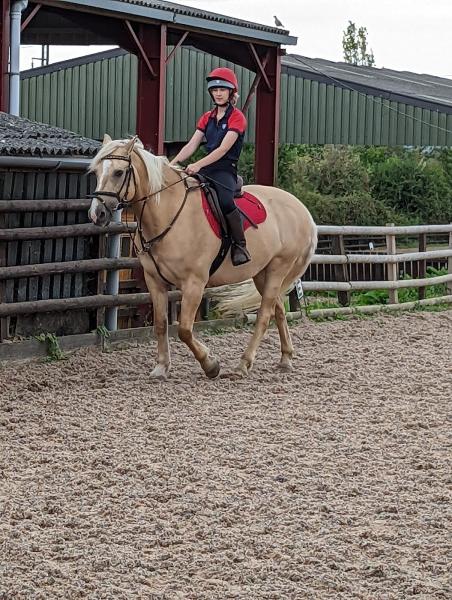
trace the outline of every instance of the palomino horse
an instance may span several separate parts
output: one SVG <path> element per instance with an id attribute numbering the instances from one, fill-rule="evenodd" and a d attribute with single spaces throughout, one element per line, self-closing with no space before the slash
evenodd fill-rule
<path id="1" fill-rule="evenodd" d="M 182 294 L 178 333 L 180 338 L 191 350 L 207 376 L 214 379 L 220 372 L 220 362 L 211 355 L 208 348 L 193 336 L 193 323 L 205 288 L 241 282 L 252 278 L 262 298 L 253 335 L 239 362 L 236 373 L 246 376 L 253 365 L 258 347 L 274 314 L 281 342 L 281 368 L 290 370 L 293 349 L 281 295 L 298 278 L 304 273 L 315 250 L 317 239 L 316 225 L 306 207 L 290 193 L 277 188 L 258 185 L 246 186 L 245 190 L 257 197 L 266 208 L 267 218 L 257 229 L 247 229 L 246 238 L 252 261 L 238 267 L 232 265 L 229 254 L 216 272 L 209 277 L 209 269 L 219 250 L 220 242 L 212 230 L 203 211 L 201 195 L 197 180 L 186 176 L 184 172 L 171 166 L 166 157 L 155 156 L 144 150 L 142 144 L 135 138 L 128 140 L 113 140 L 106 134 L 101 148 L 90 165 L 90 170 L 97 175 L 97 186 L 89 212 L 92 223 L 104 226 L 110 222 L 113 212 L 125 206 L 133 208 L 138 224 L 138 232 L 134 237 L 154 311 L 154 329 L 157 339 L 157 364 L 150 375 L 155 378 L 166 378 L 170 368 L 167 310 L 168 304 L 168 283 L 174 283 Z"/>

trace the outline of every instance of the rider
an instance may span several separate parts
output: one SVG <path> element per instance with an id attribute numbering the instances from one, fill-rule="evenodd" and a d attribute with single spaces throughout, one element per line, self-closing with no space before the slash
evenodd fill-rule
<path id="1" fill-rule="evenodd" d="M 205 139 L 208 154 L 199 160 L 187 166 L 185 170 L 190 175 L 200 174 L 207 176 L 210 183 L 215 186 L 222 210 L 228 223 L 232 240 L 231 251 L 232 265 L 237 266 L 250 261 L 250 255 L 247 249 L 240 212 L 235 205 L 234 196 L 237 180 L 237 164 L 241 151 L 247 123 L 244 114 L 235 106 L 238 98 L 238 82 L 235 74 L 230 68 L 216 68 L 207 77 L 207 88 L 215 105 L 213 109 L 203 114 L 197 123 L 197 129 L 190 140 L 180 151 L 170 163 L 182 162 L 190 157 Z"/>

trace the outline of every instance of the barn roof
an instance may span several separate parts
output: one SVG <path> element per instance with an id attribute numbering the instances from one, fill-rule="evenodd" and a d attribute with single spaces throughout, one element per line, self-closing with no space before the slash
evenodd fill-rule
<path id="1" fill-rule="evenodd" d="M 281 44 L 297 44 L 297 38 L 289 35 L 288 31 L 284 29 L 243 20 L 171 2 L 154 0 L 43 0 L 42 5 L 73 7 L 82 10 L 85 6 L 90 12 L 114 15 L 124 15 L 124 18 L 133 17 L 142 20 L 151 20 L 165 22 L 169 25 L 188 27 L 202 30 L 213 31 Z"/>
<path id="2" fill-rule="evenodd" d="M 406 71 L 398 71 L 391 69 L 351 65 L 343 62 L 334 62 L 323 59 L 312 58 L 291 54 L 282 58 L 282 63 L 286 68 L 295 70 L 297 74 L 321 81 L 330 84 L 338 83 L 346 87 L 348 83 L 352 89 L 375 95 L 383 93 L 390 99 L 408 98 L 420 100 L 429 105 L 435 105 L 439 104 L 452 107 L 452 80 L 427 74 L 419 74 Z"/>
<path id="3" fill-rule="evenodd" d="M 100 145 L 98 141 L 86 138 L 64 129 L 33 121 L 25 118 L 14 116 L 0 111 L 0 155 L 39 156 L 81 156 L 90 157 L 95 155 Z"/>

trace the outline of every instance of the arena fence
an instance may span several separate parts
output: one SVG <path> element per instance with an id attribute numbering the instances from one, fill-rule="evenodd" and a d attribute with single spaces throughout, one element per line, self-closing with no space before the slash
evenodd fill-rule
<path id="1" fill-rule="evenodd" d="M 119 256 L 121 244 L 111 244 L 112 238 L 123 235 L 127 236 L 136 229 L 136 223 L 114 223 L 102 229 L 88 222 L 69 225 L 36 226 L 30 227 L 0 228 L 0 319 L 3 339 L 8 338 L 8 319 L 26 314 L 49 313 L 79 309 L 91 309 L 97 311 L 97 326 L 105 324 L 105 310 L 114 307 L 135 307 L 149 304 L 149 296 L 146 292 L 130 293 L 106 293 L 107 287 L 97 286 L 98 293 L 73 297 L 5 301 L 5 284 L 14 280 L 21 280 L 23 284 L 59 274 L 95 273 L 100 281 L 105 281 L 109 274 L 125 270 L 139 270 L 138 258 L 127 256 Z M 445 302 L 452 293 L 452 225 L 437 225 L 369 227 L 341 226 L 318 226 L 319 240 L 323 237 L 332 239 L 328 253 L 315 254 L 310 273 L 312 278 L 312 269 L 319 265 L 332 267 L 331 281 L 303 280 L 304 291 L 315 292 L 333 291 L 337 293 L 339 303 L 345 307 L 349 304 L 349 293 L 356 290 L 389 290 L 389 305 L 398 305 L 398 291 L 402 288 L 418 288 L 418 299 L 424 302 L 426 286 L 446 283 Z M 95 247 L 105 249 L 101 257 L 76 260 L 42 262 L 39 252 L 33 264 L 7 265 L 8 244 L 22 241 L 78 238 L 103 238 Z M 8 213 L 87 210 L 91 201 L 83 199 L 50 200 L 0 200 L 0 225 L 7 223 L 1 216 Z M 371 281 L 351 279 L 355 265 L 372 265 L 380 277 Z M 180 299 L 180 292 L 172 289 L 169 293 L 171 321 L 177 320 L 177 304 Z M 397 252 L 397 238 L 402 239 L 405 248 L 408 240 L 417 239 L 418 251 Z M 446 267 L 446 275 L 432 277 L 426 276 L 428 264 L 433 264 Z M 350 238 L 362 240 L 361 248 L 369 248 L 365 251 L 348 251 L 347 242 Z M 409 263 L 415 266 L 415 279 L 400 279 L 405 270 L 400 267 Z M 384 239 L 384 244 L 369 246 L 367 239 Z M 293 310 L 299 303 L 293 293 L 289 303 Z M 207 289 L 204 297 L 207 301 L 213 293 Z M 109 256 L 108 247 L 119 249 Z M 427 245 L 435 245 L 435 249 L 428 250 Z"/>

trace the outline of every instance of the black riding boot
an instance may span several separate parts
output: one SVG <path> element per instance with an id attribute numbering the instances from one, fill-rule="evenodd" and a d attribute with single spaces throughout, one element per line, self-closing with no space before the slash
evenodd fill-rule
<path id="1" fill-rule="evenodd" d="M 225 215 L 225 217 L 228 223 L 232 240 L 231 251 L 231 258 L 233 266 L 238 266 L 249 262 L 251 259 L 250 255 L 246 247 L 246 242 L 243 229 L 242 219 L 239 211 L 236 207 L 233 211 Z"/>

